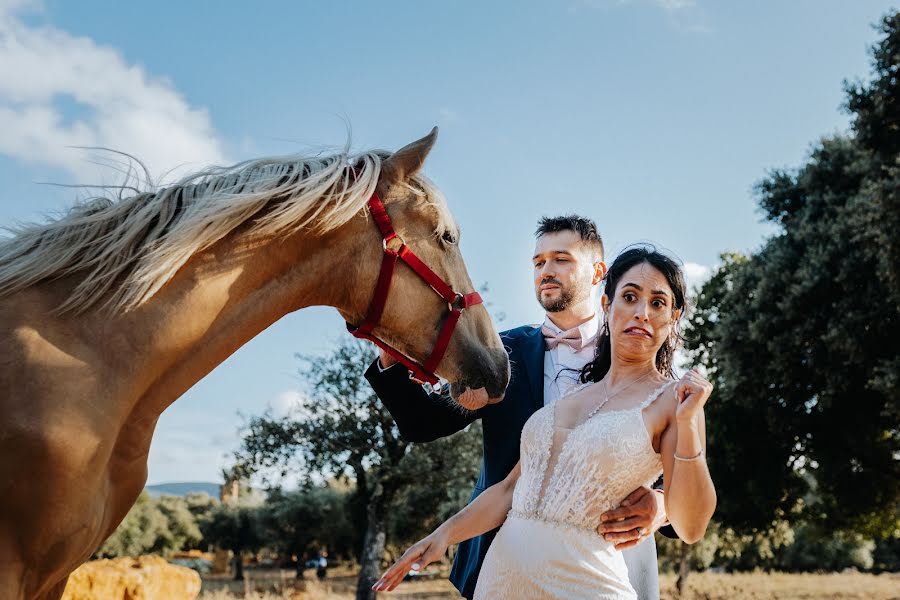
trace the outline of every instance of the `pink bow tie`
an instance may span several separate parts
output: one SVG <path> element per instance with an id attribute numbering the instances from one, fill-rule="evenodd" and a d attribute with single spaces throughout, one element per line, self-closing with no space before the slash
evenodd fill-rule
<path id="1" fill-rule="evenodd" d="M 578 327 L 564 331 L 558 334 L 546 325 L 543 325 L 541 329 L 548 350 L 556 349 L 560 344 L 564 344 L 579 352 L 583 347 L 581 332 Z"/>

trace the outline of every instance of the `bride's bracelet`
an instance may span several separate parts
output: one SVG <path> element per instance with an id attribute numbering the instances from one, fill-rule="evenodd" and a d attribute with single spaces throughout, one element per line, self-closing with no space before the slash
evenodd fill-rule
<path id="1" fill-rule="evenodd" d="M 700 459 L 704 456 L 704 452 L 702 448 L 696 455 L 687 458 L 681 457 L 676 454 L 674 456 L 675 459 L 680 461 L 689 462 L 695 461 Z"/>

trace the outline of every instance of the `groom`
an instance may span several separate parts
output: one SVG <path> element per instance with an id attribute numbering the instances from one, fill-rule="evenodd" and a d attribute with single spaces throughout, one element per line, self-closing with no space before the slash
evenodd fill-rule
<path id="1" fill-rule="evenodd" d="M 482 468 L 472 499 L 492 485 L 504 479 L 519 460 L 520 434 L 525 423 L 536 410 L 560 397 L 576 382 L 579 370 L 594 357 L 595 340 L 601 324 L 595 296 L 606 270 L 601 239 L 592 220 L 575 215 L 541 219 L 536 230 L 536 245 L 533 260 L 535 293 L 546 314 L 543 326 L 524 326 L 500 333 L 511 362 L 511 377 L 503 402 L 487 405 L 487 394 L 464 399 L 470 411 L 461 411 L 450 401 L 448 393 L 429 393 L 409 379 L 408 372 L 385 353 L 368 369 L 365 376 L 394 418 L 402 436 L 410 442 L 426 442 L 458 432 L 477 419 L 482 419 L 484 437 Z M 630 494 L 619 507 L 602 515 L 597 532 L 623 552 L 631 582 L 641 600 L 659 600 L 658 571 L 653 533 L 665 523 L 664 503 L 661 491 L 639 488 Z M 483 560 L 496 531 L 460 543 L 449 578 L 464 597 L 471 599 Z M 666 535 L 675 537 L 668 527 Z"/>

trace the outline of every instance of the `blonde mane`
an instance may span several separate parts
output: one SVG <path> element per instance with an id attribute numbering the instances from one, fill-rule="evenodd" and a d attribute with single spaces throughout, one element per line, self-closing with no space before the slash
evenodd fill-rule
<path id="1" fill-rule="evenodd" d="M 153 297 L 193 255 L 209 247 L 249 221 L 249 234 L 276 237 L 304 230 L 320 233 L 338 228 L 363 209 L 376 187 L 383 162 L 389 153 L 378 150 L 350 156 L 346 151 L 332 156 L 263 158 L 227 167 L 214 167 L 189 176 L 170 186 L 118 200 L 95 198 L 78 205 L 60 219 L 48 223 L 7 229 L 14 235 L 0 242 L 0 298 L 38 283 L 77 274 L 83 276 L 59 311 L 81 312 L 101 303 L 103 308 L 128 311 Z M 416 177 L 410 188 L 438 211 L 437 236 L 455 228 L 442 194 L 423 177 Z M 351 176 L 349 165 L 354 165 L 355 176 Z"/>

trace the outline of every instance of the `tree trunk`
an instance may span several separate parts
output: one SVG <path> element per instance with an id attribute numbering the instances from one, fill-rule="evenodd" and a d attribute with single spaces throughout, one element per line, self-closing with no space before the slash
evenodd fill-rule
<path id="1" fill-rule="evenodd" d="M 233 557 L 234 564 L 234 581 L 240 581 L 244 580 L 244 575 L 242 559 L 241 550 L 233 550 L 234 558 Z"/>
<path id="2" fill-rule="evenodd" d="M 683 595 L 687 579 L 690 569 L 691 546 L 681 541 L 680 545 L 679 562 L 678 577 L 676 583 L 676 587 L 680 598 Z"/>
<path id="3" fill-rule="evenodd" d="M 298 554 L 297 559 L 295 575 L 295 579 L 304 579 L 305 575 L 304 571 L 305 567 L 304 554 Z"/>
<path id="4" fill-rule="evenodd" d="M 360 571 L 357 585 L 356 600 L 372 600 L 376 599 L 376 593 L 371 589 L 375 582 L 380 578 L 381 560 L 384 551 L 386 536 L 386 527 L 381 504 L 376 497 L 369 503 L 367 513 L 367 525 L 360 560 Z"/>

